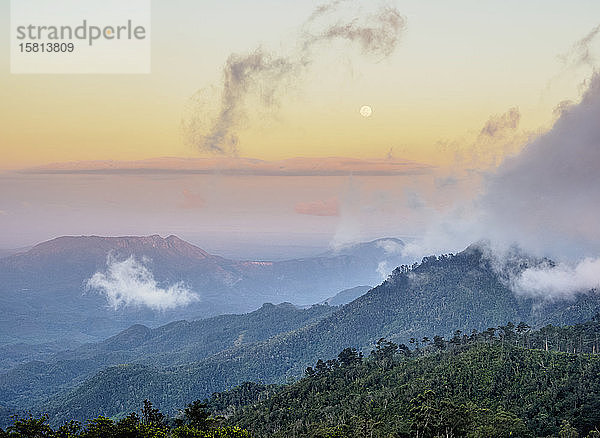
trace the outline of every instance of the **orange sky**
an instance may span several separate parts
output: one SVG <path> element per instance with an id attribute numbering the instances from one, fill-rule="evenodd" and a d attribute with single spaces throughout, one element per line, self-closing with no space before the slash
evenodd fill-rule
<path id="1" fill-rule="evenodd" d="M 531 132 L 550 125 L 554 105 L 565 99 L 578 99 L 578 86 L 589 70 L 582 68 L 567 69 L 558 57 L 595 25 L 600 7 L 597 2 L 581 1 L 579 7 L 560 1 L 528 2 L 505 1 L 486 4 L 469 0 L 452 7 L 440 0 L 426 4 L 415 0 L 398 3 L 398 7 L 408 23 L 395 52 L 384 60 L 363 57 L 356 47 L 341 43 L 319 48 L 310 67 L 300 75 L 279 95 L 277 106 L 264 108 L 250 95 L 246 104 L 246 117 L 239 129 L 239 155 L 270 160 L 310 155 L 385 158 L 391 149 L 395 157 L 442 165 L 453 164 L 457 147 L 473 141 L 488 118 L 517 106 L 521 112 L 520 131 Z M 102 159 L 131 160 L 165 156 L 197 157 L 204 154 L 183 142 L 181 124 L 190 96 L 200 89 L 208 96 L 206 118 L 212 116 L 219 106 L 222 67 L 229 53 L 246 53 L 260 46 L 281 54 L 290 53 L 302 22 L 319 2 L 298 2 L 292 7 L 262 0 L 266 8 L 250 7 L 236 0 L 219 6 L 183 0 L 178 2 L 153 2 L 152 74 L 146 75 L 10 75 L 7 71 L 7 37 L 2 33 L 2 59 L 0 112 L 2 159 L 1 168 L 18 168 L 53 162 Z M 361 105 L 371 105 L 374 115 L 365 119 L 358 114 Z M 0 25 L 7 26 L 8 2 L 2 2 Z"/>

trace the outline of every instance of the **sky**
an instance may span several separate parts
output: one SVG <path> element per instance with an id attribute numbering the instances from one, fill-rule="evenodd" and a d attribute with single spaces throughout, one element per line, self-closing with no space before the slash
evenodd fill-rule
<path id="1" fill-rule="evenodd" d="M 0 32 L 0 248 L 17 248 L 65 234 L 176 234 L 210 250 L 227 255 L 270 257 L 298 255 L 349 242 L 387 236 L 426 240 L 417 252 L 455 250 L 469 241 L 467 236 L 486 237 L 486 233 L 465 232 L 449 244 L 433 237 L 444 220 L 463 223 L 453 215 L 487 202 L 486 192 L 507 159 L 551 132 L 566 101 L 577 105 L 587 92 L 600 50 L 595 33 L 585 48 L 590 51 L 584 60 L 578 43 L 600 24 L 600 4 L 596 1 L 403 1 L 381 3 L 370 1 L 225 1 L 153 0 L 152 5 L 152 73 L 145 75 L 11 75 L 8 32 Z M 378 27 L 393 33 L 392 45 L 365 42 L 358 32 L 342 34 L 340 23 Z M 9 28 L 9 1 L 0 1 L 0 27 Z M 363 105 L 373 109 L 369 118 L 360 114 Z M 554 251 L 576 251 L 570 243 Z M 246 68 L 241 76 L 232 75 L 236 68 Z M 161 157 L 185 158 L 174 163 Z M 576 239 L 586 240 L 585 229 Z M 548 249 L 536 243 L 536 251 Z"/>

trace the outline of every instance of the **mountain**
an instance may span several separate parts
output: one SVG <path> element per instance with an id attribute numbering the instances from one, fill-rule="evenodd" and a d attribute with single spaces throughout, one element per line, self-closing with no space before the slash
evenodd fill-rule
<path id="1" fill-rule="evenodd" d="M 209 253 L 174 236 L 165 238 L 155 235 L 144 237 L 103 237 L 93 236 L 61 237 L 38 245 L 25 252 L 0 259 L 0 346 L 19 343 L 40 344 L 40 354 L 48 348 L 42 344 L 59 342 L 68 347 L 91 341 L 99 341 L 135 323 L 154 327 L 174 320 L 203 318 L 226 313 L 245 313 L 256 309 L 266 302 L 292 302 L 305 305 L 320 302 L 336 291 L 362 284 L 381 282 L 381 264 L 391 267 L 402 262 L 400 240 L 382 239 L 314 257 L 273 262 L 229 260 Z M 114 296 L 122 293 L 122 284 L 134 284 L 140 287 L 161 288 L 162 298 L 175 286 L 187 289 L 200 299 L 169 308 L 154 309 L 142 304 L 111 307 L 105 295 L 86 289 L 86 282 L 96 273 L 105 274 L 115 285 Z M 109 270 L 117 262 L 123 262 L 132 256 L 136 259 L 115 272 Z"/>
<path id="2" fill-rule="evenodd" d="M 331 313 L 335 308 L 318 304 L 307 309 L 300 309 L 288 303 L 278 305 L 266 304 L 256 311 L 241 315 L 223 315 L 204 320 L 190 321 L 178 321 L 153 329 L 137 324 L 101 342 L 84 345 L 75 349 L 53 354 L 45 359 L 23 363 L 0 375 L 0 405 L 17 405 L 46 397 L 62 389 L 72 387 L 106 367 L 125 363 L 170 366 L 185 364 L 196 361 L 230 348 L 268 339 L 280 333 L 290 331 L 307 325 Z"/>
<path id="3" fill-rule="evenodd" d="M 197 362 L 168 367 L 136 364 L 105 369 L 76 388 L 55 396 L 43 405 L 57 419 L 90 417 L 100 413 L 111 416 L 131 410 L 142 398 L 148 398 L 168 412 L 193 400 L 240 384 L 245 381 L 280 382 L 303 375 L 304 368 L 322 358 L 333 357 L 344 348 L 351 346 L 367 352 L 371 350 L 375 341 L 383 336 L 393 342 L 410 344 L 434 333 L 449 337 L 457 329 L 469 334 L 472 330 L 484 331 L 489 327 L 496 327 L 509 321 L 524 321 L 533 326 L 545 325 L 548 320 L 557 319 L 569 308 L 576 309 L 569 313 L 569 318 L 583 321 L 592 318 L 600 309 L 600 296 L 595 293 L 583 295 L 574 301 L 547 303 L 538 299 L 515 296 L 479 247 L 473 246 L 456 255 L 425 258 L 422 263 L 413 267 L 401 266 L 384 282 L 350 303 L 315 321 L 295 330 L 277 335 L 265 341 L 232 347 Z M 577 306 L 577 302 L 584 302 L 585 306 Z"/>
<path id="4" fill-rule="evenodd" d="M 370 286 L 358 286 L 353 288 L 344 290 L 339 292 L 334 296 L 329 298 L 323 302 L 331 306 L 339 306 L 344 305 L 349 303 L 368 292 L 372 287 Z"/>

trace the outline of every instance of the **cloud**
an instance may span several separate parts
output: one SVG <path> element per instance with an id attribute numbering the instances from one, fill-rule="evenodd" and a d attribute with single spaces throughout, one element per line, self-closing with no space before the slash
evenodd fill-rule
<path id="1" fill-rule="evenodd" d="M 547 264 L 537 267 L 529 268 L 525 270 L 512 280 L 512 287 L 514 291 L 521 295 L 530 296 L 536 298 L 542 298 L 546 300 L 569 299 L 573 298 L 577 294 L 600 289 L 600 258 L 586 258 L 574 266 L 566 264 L 552 265 Z"/>
<path id="2" fill-rule="evenodd" d="M 305 51 L 317 43 L 325 41 L 327 42 L 338 39 L 354 42 L 359 44 L 364 54 L 369 56 L 386 57 L 393 53 L 399 40 L 400 32 L 406 28 L 406 20 L 395 7 L 383 6 L 376 13 L 362 17 L 354 18 L 346 22 L 338 22 L 312 34 L 306 33 L 304 44 Z M 333 2 L 331 10 L 335 10 L 341 2 Z"/>
<path id="3" fill-rule="evenodd" d="M 404 247 L 404 245 L 400 242 L 388 239 L 377 240 L 376 245 L 377 247 L 382 248 L 387 255 L 394 254 L 401 254 Z"/>
<path id="4" fill-rule="evenodd" d="M 263 104 L 268 107 L 276 103 L 277 92 L 284 79 L 289 79 L 301 67 L 302 63 L 266 52 L 261 47 L 246 55 L 233 54 L 229 56 L 223 69 L 223 88 L 221 94 L 221 103 L 219 112 L 207 132 L 203 132 L 204 126 L 198 122 L 198 118 L 206 118 L 207 114 L 194 114 L 184 121 L 184 131 L 186 135 L 187 142 L 202 150 L 214 153 L 225 154 L 237 154 L 237 148 L 239 140 L 236 130 L 245 115 L 243 106 L 247 95 L 253 92 L 258 93 Z"/>
<path id="5" fill-rule="evenodd" d="M 595 257 L 600 253 L 600 228 L 597 221 L 600 213 L 600 122 L 600 76 L 596 73 L 589 82 L 588 88 L 580 102 L 563 111 L 550 130 L 527 143 L 519 153 L 507 157 L 499 166 L 481 174 L 482 182 L 477 194 L 473 199 L 455 204 L 446 214 L 433 216 L 423 238 L 406 246 L 406 255 L 417 256 L 459 250 L 476 241 L 488 239 L 498 248 L 508 248 L 515 244 L 535 255 L 567 260 Z"/>
<path id="6" fill-rule="evenodd" d="M 392 270 L 389 265 L 388 261 L 380 261 L 378 264 L 376 271 L 381 276 L 382 280 L 385 280 L 390 274 Z"/>
<path id="7" fill-rule="evenodd" d="M 107 270 L 103 272 L 96 272 L 86 283 L 87 289 L 92 290 L 106 297 L 108 304 L 116 310 L 122 307 L 147 307 L 153 310 L 162 311 L 184 306 L 199 300 L 199 297 L 179 282 L 165 288 L 159 286 L 151 271 L 133 256 L 121 261 L 116 260 L 113 256 L 109 255 L 107 259 Z"/>
<path id="8" fill-rule="evenodd" d="M 591 51 L 591 45 L 600 33 L 600 25 L 597 25 L 582 38 L 575 43 L 573 45 L 568 52 L 559 56 L 568 67 L 578 67 L 584 65 L 594 67 L 595 63 L 595 60 Z"/>
<path id="9" fill-rule="evenodd" d="M 313 50 L 318 46 L 338 40 L 359 44 L 364 55 L 385 58 L 392 54 L 406 25 L 405 19 L 396 8 L 388 6 L 380 6 L 375 13 L 367 14 L 360 14 L 349 19 L 337 15 L 331 23 L 320 19 L 325 16 L 341 12 L 340 4 L 349 2 L 345 0 L 335 0 L 329 3 L 318 6 L 304 23 L 302 32 L 297 36 L 297 46 L 301 48 L 297 54 L 278 54 L 259 48 L 248 54 L 231 54 L 223 67 L 223 79 L 219 108 L 215 115 L 207 114 L 207 103 L 202 101 L 202 92 L 194 94 L 188 113 L 184 117 L 182 125 L 186 142 L 202 151 L 213 153 L 234 155 L 238 153 L 239 138 L 238 130 L 246 118 L 245 104 L 250 97 L 258 97 L 261 105 L 266 108 L 272 108 L 278 105 L 280 91 L 294 85 L 295 79 L 311 65 L 313 60 Z M 344 13 L 349 9 L 344 7 Z"/>
<path id="10" fill-rule="evenodd" d="M 310 23 L 320 17 L 337 9 L 340 4 L 349 2 L 349 0 L 335 0 L 325 3 L 318 6 L 315 9 L 306 21 L 306 23 Z"/>
<path id="11" fill-rule="evenodd" d="M 361 208 L 364 204 L 361 194 L 361 188 L 358 181 L 352 176 L 350 176 L 340 198 L 340 213 L 339 221 L 336 227 L 333 237 L 330 242 L 330 246 L 335 252 L 345 247 L 360 241 L 361 232 L 360 213 Z"/>
<path id="12" fill-rule="evenodd" d="M 184 209 L 197 209 L 205 207 L 205 201 L 202 196 L 191 191 L 185 188 L 182 193 L 183 197 L 183 201 L 178 205 Z"/>
<path id="13" fill-rule="evenodd" d="M 483 126 L 475 139 L 470 141 L 455 142 L 449 145 L 456 149 L 455 158 L 457 164 L 463 168 L 467 168 L 484 170 L 493 168 L 498 166 L 506 156 L 519 152 L 526 143 L 533 137 L 532 133 L 526 132 L 519 129 L 521 114 L 517 106 L 509 109 L 504 113 L 490 116 Z M 449 144 L 443 143 L 441 147 L 448 148 Z"/>
<path id="14" fill-rule="evenodd" d="M 600 134 L 600 78 L 596 73 L 590 82 L 589 87 L 579 104 L 572 106 L 560 116 L 550 131 L 528 144 L 519 155 L 507 158 L 497 170 L 487 175 L 484 195 L 477 201 L 482 211 L 482 223 L 492 238 L 505 241 L 509 239 L 528 249 L 541 253 L 549 252 L 555 254 L 575 251 L 592 252 L 600 250 L 600 229 L 598 222 L 600 211 Z"/>
<path id="15" fill-rule="evenodd" d="M 480 135 L 487 137 L 496 137 L 501 136 L 503 137 L 514 131 L 518 128 L 521 116 L 519 109 L 515 107 L 516 108 L 511 108 L 505 113 L 501 115 L 495 115 L 490 117 L 482 129 Z"/>
<path id="16" fill-rule="evenodd" d="M 324 216 L 339 216 L 339 204 L 337 199 L 329 199 L 327 200 L 322 200 L 310 202 L 301 202 L 295 205 L 295 209 L 296 213 L 305 215 Z"/>

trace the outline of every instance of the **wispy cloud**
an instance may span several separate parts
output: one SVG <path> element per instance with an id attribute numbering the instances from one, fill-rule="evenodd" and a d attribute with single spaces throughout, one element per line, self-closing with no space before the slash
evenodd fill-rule
<path id="1" fill-rule="evenodd" d="M 487 137 L 504 137 L 518 128 L 521 117 L 519 109 L 515 107 L 516 108 L 510 108 L 505 114 L 491 116 L 482 129 L 480 135 Z"/>
<path id="2" fill-rule="evenodd" d="M 109 305 L 116 310 L 122 307 L 147 307 L 153 310 L 163 311 L 185 306 L 199 299 L 198 295 L 190 291 L 184 284 L 179 282 L 166 287 L 159 286 L 152 273 L 147 267 L 133 256 L 120 261 L 109 255 L 107 261 L 107 268 L 105 272 L 97 272 L 85 283 L 88 289 L 105 296 Z"/>
<path id="3" fill-rule="evenodd" d="M 600 33 L 600 25 L 598 25 L 592 29 L 582 38 L 573 44 L 569 51 L 559 56 L 567 67 L 574 68 L 584 65 L 594 67 L 596 62 L 592 52 L 592 45 Z"/>
<path id="4" fill-rule="evenodd" d="M 202 90 L 192 96 L 188 111 L 181 122 L 187 143 L 202 151 L 213 153 L 234 155 L 238 154 L 239 136 L 238 131 L 242 122 L 246 120 L 245 103 L 250 96 L 257 97 L 260 104 L 266 108 L 273 108 L 278 106 L 280 92 L 292 86 L 299 75 L 306 71 L 313 62 L 314 51 L 334 41 L 346 41 L 358 45 L 363 55 L 381 59 L 389 56 L 393 53 L 406 26 L 406 20 L 396 8 L 384 4 L 371 13 L 358 13 L 349 19 L 340 12 L 347 13 L 350 9 L 349 4 L 356 3 L 346 0 L 334 0 L 317 7 L 305 22 L 302 31 L 297 37 L 298 52 L 291 54 L 280 54 L 268 51 L 261 47 L 247 54 L 231 54 L 226 61 L 222 74 L 223 79 L 219 107 L 214 115 L 206 112 L 208 105 Z"/>

